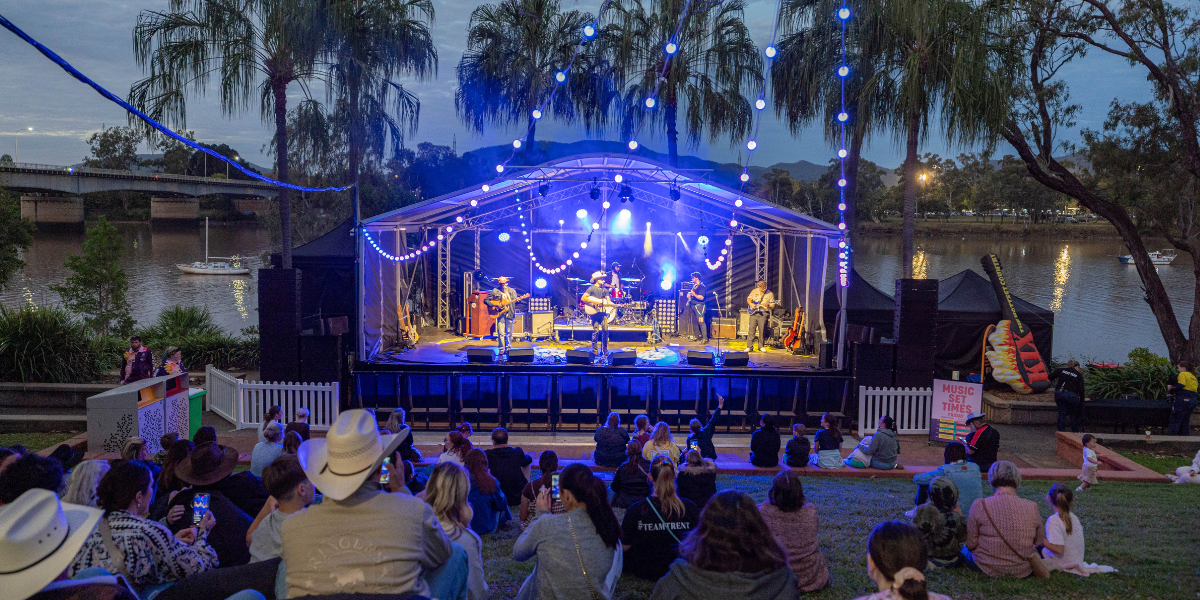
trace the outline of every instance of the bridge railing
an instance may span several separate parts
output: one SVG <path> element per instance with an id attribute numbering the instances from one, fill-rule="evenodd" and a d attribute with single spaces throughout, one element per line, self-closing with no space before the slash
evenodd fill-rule
<path id="1" fill-rule="evenodd" d="M 137 173 L 132 171 L 94 168 L 90 167 L 77 167 L 31 163 L 0 162 L 0 171 L 52 171 L 56 173 L 71 175 L 90 175 L 113 176 L 143 178 L 167 181 L 193 182 L 214 185 L 259 186 L 272 189 L 272 185 L 254 180 L 228 179 L 221 177 L 208 177 L 172 174 L 152 173 Z"/>

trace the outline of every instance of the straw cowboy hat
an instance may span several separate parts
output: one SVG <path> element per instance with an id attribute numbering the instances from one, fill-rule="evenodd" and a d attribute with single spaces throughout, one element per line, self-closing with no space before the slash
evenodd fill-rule
<path id="1" fill-rule="evenodd" d="M 398 434 L 381 435 L 374 415 L 365 410 L 355 409 L 340 413 L 324 438 L 313 438 L 302 443 L 298 451 L 298 458 L 309 480 L 328 498 L 335 500 L 343 500 L 359 489 L 369 476 L 375 472 L 385 456 L 390 456 L 411 431 L 407 428 Z"/>
<path id="2" fill-rule="evenodd" d="M 191 485 L 209 485 L 217 482 L 232 474 L 237 464 L 239 456 L 237 451 L 215 443 L 211 442 L 196 447 L 186 460 L 182 461 L 176 468 L 176 477 Z"/>
<path id="3" fill-rule="evenodd" d="M 497 279 L 498 282 L 502 284 L 511 281 L 511 278 L 507 276 L 499 276 Z"/>
<path id="4" fill-rule="evenodd" d="M 52 582 L 68 567 L 97 524 L 103 513 L 101 509 L 72 504 L 62 504 L 54 493 L 43 489 L 30 489 L 12 503 L 0 508 L 0 587 L 6 600 L 22 600 L 33 595 Z"/>
<path id="5" fill-rule="evenodd" d="M 604 280 L 606 277 L 606 273 L 603 271 L 595 271 L 591 276 L 590 281 L 594 283 L 599 280 Z"/>

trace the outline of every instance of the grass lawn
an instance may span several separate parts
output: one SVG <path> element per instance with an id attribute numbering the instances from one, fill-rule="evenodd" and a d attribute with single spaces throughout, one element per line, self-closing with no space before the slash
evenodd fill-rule
<path id="1" fill-rule="evenodd" d="M 1175 473 L 1176 469 L 1181 466 L 1188 466 L 1192 464 L 1192 457 L 1176 455 L 1167 455 L 1136 451 L 1120 450 L 1117 452 L 1127 458 L 1158 473 Z"/>
<path id="2" fill-rule="evenodd" d="M 51 433 L 10 433 L 0 434 L 0 446 L 9 446 L 18 444 L 23 445 L 31 451 L 36 452 L 49 447 L 55 446 L 78 434 L 78 432 L 53 432 Z"/>
<path id="3" fill-rule="evenodd" d="M 1200 508 L 1194 486 L 1120 483 L 1103 483 L 1076 497 L 1076 512 L 1086 528 L 1087 561 L 1116 567 L 1119 572 L 1084 578 L 1056 571 L 1050 580 L 995 579 L 965 570 L 927 571 L 929 589 L 958 600 L 1145 599 L 1196 599 L 1200 583 Z M 806 495 L 818 508 L 822 522 L 821 545 L 833 572 L 832 586 L 805 597 L 826 600 L 847 600 L 877 590 L 866 576 L 866 536 L 876 523 L 890 519 L 904 519 L 902 512 L 912 507 L 913 484 L 904 481 L 825 478 L 804 478 Z M 511 560 L 512 545 L 519 534 L 519 524 L 484 538 L 484 568 L 492 599 L 512 598 L 536 562 L 518 563 Z M 719 488 L 737 487 L 759 502 L 764 501 L 771 481 L 766 477 L 719 476 Z M 616 599 L 647 598 L 655 584 L 626 575 L 619 581 Z M 1023 485 L 1019 495 L 1038 502 L 1043 519 L 1052 513 L 1043 499 L 1052 482 L 1035 481 Z"/>

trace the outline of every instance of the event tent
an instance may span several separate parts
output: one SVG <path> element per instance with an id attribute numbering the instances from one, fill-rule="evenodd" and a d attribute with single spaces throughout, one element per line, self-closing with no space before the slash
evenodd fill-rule
<path id="1" fill-rule="evenodd" d="M 982 339 L 988 325 L 995 325 L 1002 317 L 999 301 L 989 279 L 972 270 L 968 269 L 939 282 L 939 298 L 936 334 L 938 349 L 936 359 L 939 370 L 977 372 L 982 359 Z M 1035 342 L 1044 360 L 1052 358 L 1054 312 L 1019 298 L 1015 295 L 1010 295 L 1018 317 L 1033 333 Z"/>

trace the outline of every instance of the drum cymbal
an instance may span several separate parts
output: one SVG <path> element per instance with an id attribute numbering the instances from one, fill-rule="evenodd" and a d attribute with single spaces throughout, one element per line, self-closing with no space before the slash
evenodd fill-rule
<path id="1" fill-rule="evenodd" d="M 587 280 L 579 278 L 569 278 L 566 280 L 581 283 L 587 283 Z"/>
<path id="2" fill-rule="evenodd" d="M 627 282 L 639 282 L 643 280 L 642 278 L 621 278 L 620 281 Z"/>

